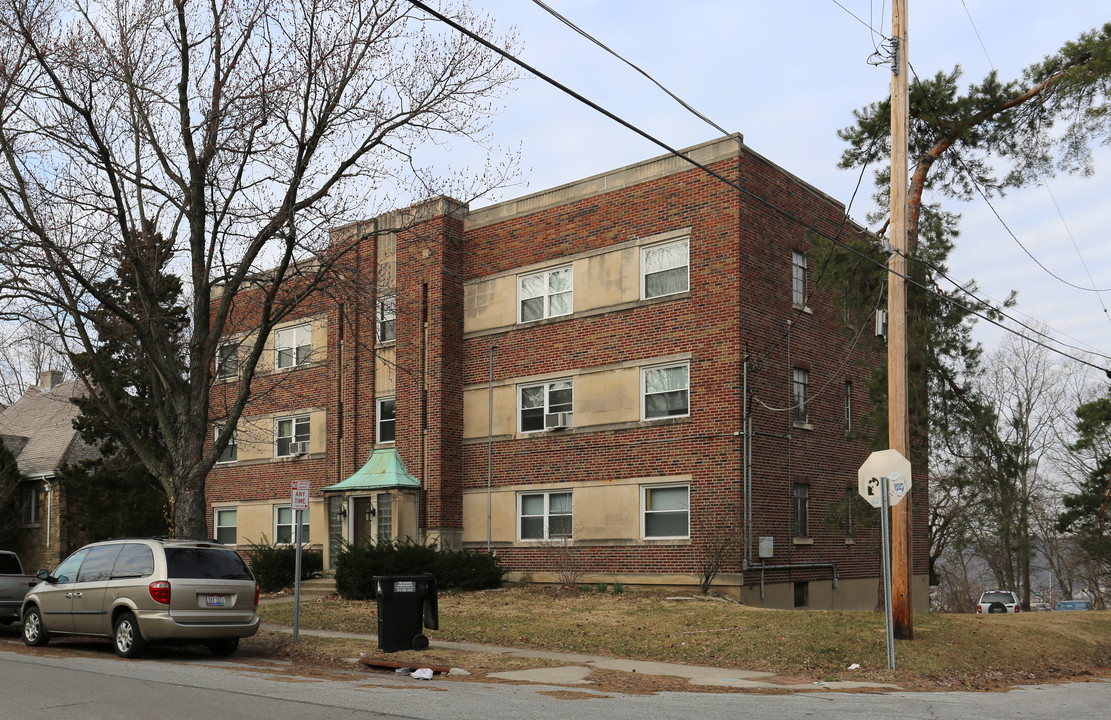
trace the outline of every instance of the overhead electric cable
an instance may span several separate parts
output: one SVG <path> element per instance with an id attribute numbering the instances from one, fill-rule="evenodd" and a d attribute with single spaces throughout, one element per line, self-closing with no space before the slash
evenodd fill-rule
<path id="1" fill-rule="evenodd" d="M 898 276 L 930 293 L 936 294 L 970 313 L 1012 334 L 1018 333 L 976 310 L 964 306 L 904 274 L 894 272 L 884 264 L 827 235 L 808 223 L 786 211 L 764 198 L 728 179 L 610 111 L 606 109 L 451 19 L 418 0 L 409 0 L 410 4 L 418 8 L 561 91 L 682 160 L 758 202 L 778 214 L 832 242 L 836 242 L 850 252 L 881 268 L 887 273 Z M 1031 340 L 1050 351 L 1111 375 L 1111 371 L 1079 358 L 1075 358 L 1051 346 Z"/>
<path id="2" fill-rule="evenodd" d="M 1047 179 L 1044 183 L 1044 186 L 1055 208 L 1065 230 L 1076 252 L 1094 289 L 1095 286 L 1095 281 L 1083 255 L 1070 229 Z M 991 67 L 994 72 L 996 69 L 984 43 L 982 38 L 979 33 L 970 11 L 965 0 L 961 0 L 963 4 L 973 30 L 977 37 L 983 50 L 990 67 Z M 1101 291 L 1095 290 L 1097 298 L 1103 311 L 1105 317 L 1111 322 L 1111 313 L 1109 313 L 1106 303 L 1104 303 Z M 1081 349 L 1074 346 L 1074 349 Z M 972 175 L 969 173 L 970 179 Z M 936 108 L 934 108 L 935 112 L 936 114 Z M 1075 340 L 1077 338 L 1071 338 Z"/>
<path id="3" fill-rule="evenodd" d="M 842 3 L 837 0 L 832 0 L 832 2 L 862 25 L 871 31 L 875 35 L 879 35 L 882 37 L 886 38 L 882 33 L 874 28 L 869 22 L 865 21 L 846 7 Z"/>
<path id="4" fill-rule="evenodd" d="M 540 0 L 532 0 L 535 4 L 539 6 L 579 34 L 624 63 L 646 78 L 687 110 L 726 136 L 731 136 L 731 133 L 697 110 L 663 85 L 651 75 L 635 64 L 625 58 L 591 35 L 561 14 Z"/>
<path id="5" fill-rule="evenodd" d="M 991 59 L 990 56 L 977 28 L 967 4 L 965 0 L 961 0 L 973 30 L 987 59 L 989 64 L 994 71 L 994 64 Z"/>
<path id="6" fill-rule="evenodd" d="M 533 0 L 533 2 L 571 29 L 590 41 L 646 78 L 685 109 L 725 136 L 733 136 L 730 132 L 696 109 L 658 81 L 650 74 L 600 41 L 575 23 L 549 6 L 542 0 Z M 836 236 L 831 243 L 829 251 L 823 260 L 814 281 L 815 286 L 823 277 L 835 247 L 839 244 L 840 237 L 849 218 L 849 214 L 867 167 L 865 163 L 839 226 Z M 772 346 L 763 353 L 762 359 L 770 355 L 783 340 L 790 336 L 796 323 L 790 323 L 788 328 Z M 803 316 L 813 290 L 809 290 L 801 306 L 797 311 L 797 316 Z M 738 145 L 744 145 L 738 138 Z"/>
<path id="7" fill-rule="evenodd" d="M 1022 243 L 1002 217 L 971 170 L 963 160 L 953 144 L 949 149 L 981 197 L 1006 231 L 1030 259 L 1034 261 L 1044 272 L 1065 285 L 1081 291 L 1098 293 L 1105 292 L 1111 292 L 1111 288 L 1084 287 L 1076 284 L 1058 275 L 1046 266 Z M 911 69 L 916 81 L 921 82 L 912 65 Z"/>

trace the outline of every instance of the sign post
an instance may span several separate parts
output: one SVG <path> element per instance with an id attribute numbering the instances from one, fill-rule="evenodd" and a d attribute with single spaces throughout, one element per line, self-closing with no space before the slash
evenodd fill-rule
<path id="1" fill-rule="evenodd" d="M 893 612 L 892 592 L 893 588 L 892 573 L 890 507 L 899 503 L 911 488 L 911 464 L 898 450 L 890 449 L 872 453 L 858 471 L 859 494 L 872 505 L 880 509 L 881 521 L 882 567 L 884 586 L 888 669 L 895 670 Z"/>
<path id="2" fill-rule="evenodd" d="M 893 620 L 891 553 L 890 538 L 890 513 L 889 488 L 887 483 L 880 483 L 881 503 L 881 529 L 883 573 L 885 601 L 885 618 L 888 668 L 893 671 L 895 667 Z"/>
<path id="3" fill-rule="evenodd" d="M 291 506 L 294 516 L 294 524 L 293 539 L 296 545 L 295 556 L 295 584 L 293 638 L 294 643 L 299 641 L 300 596 L 301 576 L 302 546 L 302 513 L 309 508 L 309 499 L 310 485 L 309 481 L 291 481 Z"/>

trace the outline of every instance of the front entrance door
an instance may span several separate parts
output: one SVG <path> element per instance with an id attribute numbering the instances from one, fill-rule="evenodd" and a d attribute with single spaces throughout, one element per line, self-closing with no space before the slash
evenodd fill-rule
<path id="1" fill-rule="evenodd" d="M 357 547 L 375 544 L 375 530 L 372 497 L 355 497 L 351 499 L 353 518 L 353 544 Z"/>

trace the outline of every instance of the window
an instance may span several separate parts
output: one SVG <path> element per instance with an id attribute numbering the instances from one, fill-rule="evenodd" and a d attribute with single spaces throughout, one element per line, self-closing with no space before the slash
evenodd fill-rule
<path id="1" fill-rule="evenodd" d="M 846 486 L 845 513 L 845 531 L 847 540 L 853 538 L 855 529 L 854 525 L 853 508 L 858 488 L 852 484 Z"/>
<path id="2" fill-rule="evenodd" d="M 808 403 L 808 395 L 809 373 L 806 369 L 795 367 L 793 368 L 792 389 L 792 419 L 795 424 L 805 425 L 808 421 L 807 407 Z"/>
<path id="3" fill-rule="evenodd" d="M 295 517 L 294 512 L 289 506 L 275 507 L 275 524 L 274 531 L 275 543 L 284 544 L 294 544 Z M 309 511 L 302 510 L 301 515 L 301 534 L 300 541 L 302 545 L 310 544 L 309 523 Z"/>
<path id="4" fill-rule="evenodd" d="M 518 276 L 519 322 L 523 323 L 573 313 L 573 289 L 572 268 L 568 266 L 552 270 Z"/>
<path id="5" fill-rule="evenodd" d="M 377 503 L 376 518 L 377 524 L 376 533 L 376 537 L 379 544 L 391 542 L 393 540 L 392 531 L 392 496 L 387 493 L 382 493 L 377 495 Z"/>
<path id="6" fill-rule="evenodd" d="M 645 299 L 684 292 L 689 289 L 689 237 L 680 240 L 643 248 L 641 252 L 641 296 Z"/>
<path id="7" fill-rule="evenodd" d="M 572 492 L 552 492 L 550 493 L 532 493 L 519 495 L 519 534 L 521 540 L 571 539 L 573 530 L 572 511 Z"/>
<path id="8" fill-rule="evenodd" d="M 239 368 L 239 359 L 238 357 L 239 343 L 225 343 L 218 348 L 217 353 L 217 359 L 216 378 L 219 380 L 233 380 L 238 378 Z"/>
<path id="9" fill-rule="evenodd" d="M 805 582 L 795 582 L 793 590 L 794 598 L 794 607 L 806 607 L 809 605 L 808 594 L 808 587 L 809 583 Z"/>
<path id="10" fill-rule="evenodd" d="M 796 307 L 800 308 L 805 307 L 807 296 L 807 262 L 805 257 L 801 252 L 792 251 L 792 304 Z"/>
<path id="11" fill-rule="evenodd" d="M 113 567 L 112 579 L 129 579 L 147 577 L 153 574 L 155 567 L 153 552 L 149 546 L 136 543 L 125 543 Z"/>
<path id="12" fill-rule="evenodd" d="M 228 463 L 237 461 L 237 429 L 232 431 L 227 445 L 220 455 L 217 461 L 219 463 Z M 214 436 L 217 438 L 223 429 L 223 425 L 215 425 Z"/>
<path id="13" fill-rule="evenodd" d="M 395 417 L 396 407 L 396 398 L 382 398 L 377 401 L 377 443 L 391 443 L 395 442 L 396 421 Z"/>
<path id="14" fill-rule="evenodd" d="M 77 582 L 100 582 L 112 579 L 112 573 L 116 560 L 122 549 L 122 544 L 111 544 L 98 546 L 91 548 L 81 565 L 77 578 Z"/>
<path id="15" fill-rule="evenodd" d="M 284 369 L 308 363 L 311 355 L 311 324 L 303 324 L 275 331 L 275 364 L 278 369 Z"/>
<path id="16" fill-rule="evenodd" d="M 846 380 L 844 394 L 844 428 L 847 436 L 852 430 L 852 383 Z"/>
<path id="17" fill-rule="evenodd" d="M 647 368 L 642 371 L 643 417 L 647 419 L 684 416 L 690 415 L 689 400 L 689 365 L 683 364 L 674 366 Z"/>
<path id="18" fill-rule="evenodd" d="M 21 493 L 22 519 L 22 524 L 35 524 L 40 522 L 41 518 L 41 491 L 37 484 L 26 483 L 22 486 Z"/>
<path id="19" fill-rule="evenodd" d="M 689 538 L 689 485 L 673 486 L 646 486 L 642 488 L 642 514 L 643 536 L 647 538 Z"/>
<path id="20" fill-rule="evenodd" d="M 794 507 L 793 518 L 793 531 L 794 537 L 801 538 L 808 537 L 809 485 L 796 483 L 793 490 Z"/>
<path id="21" fill-rule="evenodd" d="M 396 340 L 396 295 L 390 294 L 379 298 L 377 302 L 377 336 L 378 342 L 391 342 Z"/>
<path id="22" fill-rule="evenodd" d="M 233 545 L 237 543 L 238 536 L 237 529 L 237 511 L 234 507 L 229 509 L 215 509 L 214 528 L 215 539 L 219 542 L 224 544 Z"/>
<path id="23" fill-rule="evenodd" d="M 545 414 L 571 412 L 573 408 L 573 384 L 571 380 L 559 380 L 551 382 L 519 387 L 519 422 L 520 432 L 530 432 L 545 430 Z"/>
<path id="24" fill-rule="evenodd" d="M 277 419 L 275 423 L 275 450 L 277 458 L 307 453 L 310 439 L 310 420 L 308 415 Z"/>
<path id="25" fill-rule="evenodd" d="M 75 581 L 77 577 L 78 570 L 84 558 L 90 549 L 86 547 L 75 552 L 59 565 L 51 574 L 56 578 L 59 583 L 63 583 Z"/>

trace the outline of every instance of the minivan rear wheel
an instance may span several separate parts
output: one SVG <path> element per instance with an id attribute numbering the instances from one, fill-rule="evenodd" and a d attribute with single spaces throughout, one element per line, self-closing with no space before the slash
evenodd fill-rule
<path id="1" fill-rule="evenodd" d="M 48 643 L 50 636 L 43 624 L 40 610 L 35 605 L 28 609 L 23 618 L 22 631 L 23 642 L 28 646 L 35 647 L 43 646 Z"/>
<path id="2" fill-rule="evenodd" d="M 120 657 L 133 658 L 140 656 L 145 649 L 146 643 L 142 637 L 135 616 L 129 612 L 124 612 L 117 618 L 114 628 L 114 641 L 116 652 Z"/>

